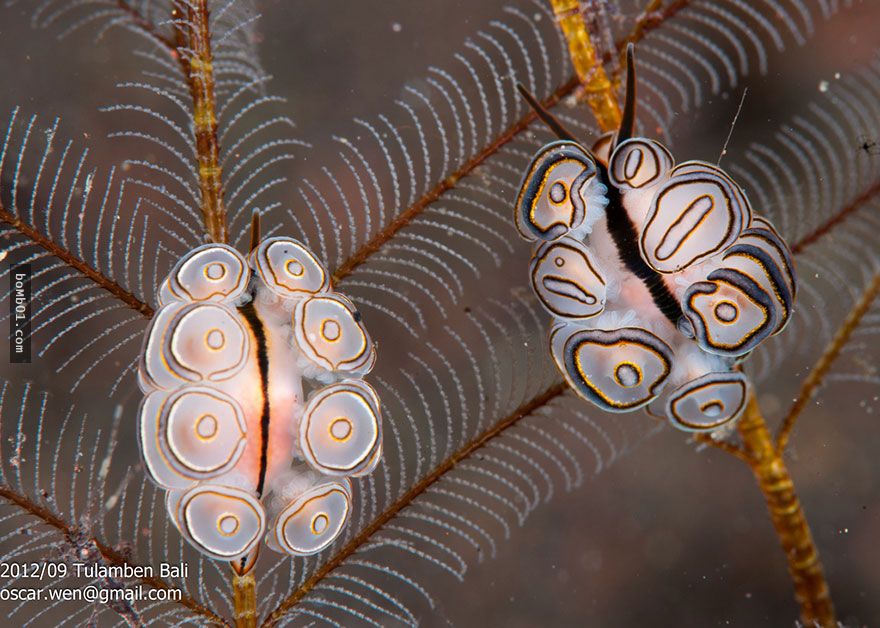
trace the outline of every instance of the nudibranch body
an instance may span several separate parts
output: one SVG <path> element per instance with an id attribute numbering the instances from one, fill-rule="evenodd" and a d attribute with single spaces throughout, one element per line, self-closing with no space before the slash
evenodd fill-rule
<path id="1" fill-rule="evenodd" d="M 755 215 L 743 190 L 718 166 L 693 160 L 676 165 L 672 154 L 657 141 L 632 136 L 635 82 L 630 49 L 626 115 L 619 131 L 604 136 L 588 151 L 526 93 L 527 98 L 561 139 L 542 147 L 529 167 L 516 202 L 515 219 L 520 236 L 536 243 L 530 266 L 531 284 L 540 302 L 555 319 L 550 334 L 551 354 L 566 380 L 581 396 L 608 411 L 623 412 L 645 407 L 653 414 L 667 417 L 676 427 L 689 431 L 712 431 L 737 418 L 745 407 L 749 391 L 747 379 L 734 367 L 768 336 L 781 332 L 791 315 L 797 287 L 790 249 L 767 220 Z"/>
<path id="2" fill-rule="evenodd" d="M 379 400 L 373 388 L 361 379 L 372 367 L 377 353 L 356 309 L 347 298 L 332 291 L 328 272 L 305 246 L 294 239 L 274 237 L 262 241 L 247 259 L 227 244 L 207 244 L 183 256 L 160 287 L 158 309 L 147 333 L 139 367 L 139 384 L 145 395 L 138 417 L 141 454 L 151 480 L 167 490 L 166 504 L 169 516 L 186 540 L 210 557 L 233 561 L 254 556 L 262 538 L 275 551 L 296 555 L 314 554 L 329 545 L 345 526 L 351 507 L 350 477 L 371 473 L 381 457 L 382 437 Z"/>

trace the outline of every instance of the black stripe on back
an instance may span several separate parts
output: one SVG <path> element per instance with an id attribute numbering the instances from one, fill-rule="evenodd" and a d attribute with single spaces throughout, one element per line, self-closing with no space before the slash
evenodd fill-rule
<path id="1" fill-rule="evenodd" d="M 257 341 L 257 357 L 263 401 L 260 425 L 260 464 L 257 488 L 257 493 L 260 498 L 263 492 L 267 467 L 268 441 L 270 417 L 270 407 L 268 391 L 268 373 L 269 365 L 266 336 L 264 327 L 254 307 L 252 301 L 238 308 L 250 327 Z"/>
<path id="2" fill-rule="evenodd" d="M 680 305 L 663 280 L 662 276 L 647 265 L 640 253 L 637 233 L 623 205 L 620 190 L 610 182 L 606 168 L 598 164 L 600 181 L 607 187 L 608 203 L 606 207 L 607 227 L 618 251 L 619 258 L 626 268 L 642 281 L 649 291 L 655 305 L 666 318 L 675 326 L 682 314 Z"/>

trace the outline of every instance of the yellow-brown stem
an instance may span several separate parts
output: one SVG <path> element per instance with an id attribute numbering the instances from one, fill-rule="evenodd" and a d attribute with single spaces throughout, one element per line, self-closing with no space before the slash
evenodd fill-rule
<path id="1" fill-rule="evenodd" d="M 550 0 L 557 21 L 568 44 L 571 60 L 584 92 L 585 98 L 603 132 L 618 130 L 621 119 L 621 111 L 614 88 L 598 58 L 580 9 L 578 0 Z"/>
<path id="2" fill-rule="evenodd" d="M 806 626 L 836 627 L 835 616 L 829 590 L 813 537 L 783 457 L 777 449 L 757 402 L 753 395 L 738 425 L 744 448 L 749 458 L 748 463 L 754 474 L 766 502 L 773 525 L 786 556 L 789 572 L 793 581 L 796 598 L 800 606 L 801 620 Z"/>
<path id="3" fill-rule="evenodd" d="M 252 571 L 243 575 L 233 574 L 233 599 L 234 621 L 236 628 L 255 628 L 257 622 L 255 579 Z"/>
<path id="4" fill-rule="evenodd" d="M 178 15 L 180 9 L 175 9 L 175 17 L 181 19 L 177 32 L 177 55 L 188 81 L 193 107 L 193 116 L 202 212 L 205 230 L 211 241 L 224 243 L 228 241 L 226 214 L 223 199 L 222 171 L 220 164 L 220 150 L 217 129 L 215 85 L 207 0 L 199 0 L 184 4 L 186 15 Z"/>

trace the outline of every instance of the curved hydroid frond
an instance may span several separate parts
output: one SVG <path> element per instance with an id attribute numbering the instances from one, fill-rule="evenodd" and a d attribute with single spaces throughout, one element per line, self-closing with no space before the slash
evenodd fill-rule
<path id="1" fill-rule="evenodd" d="M 155 534 L 167 520 L 156 508 L 157 489 L 143 479 L 141 470 L 120 460 L 115 453 L 120 435 L 132 436 L 123 424 L 127 408 L 117 405 L 110 421 L 91 420 L 72 406 L 65 413 L 52 398 L 28 385 L 18 386 L 3 380 L 0 385 L 0 495 L 3 499 L 0 535 L 5 540 L 2 560 L 23 565 L 53 563 L 52 576 L 43 579 L 48 586 L 81 589 L 90 585 L 104 591 L 140 584 L 164 591 L 179 589 L 183 593 L 178 601 L 146 604 L 117 600 L 106 603 L 84 604 L 81 600 L 49 599 L 36 607 L 23 602 L 9 609 L 9 617 L 23 625 L 80 625 L 107 612 L 114 612 L 130 625 L 142 625 L 163 616 L 166 620 L 198 617 L 220 623 L 221 618 L 189 592 L 186 582 L 159 577 L 157 572 L 114 576 L 94 571 L 99 568 L 157 564 L 174 556 L 163 552 L 158 562 L 144 562 L 133 552 L 141 537 Z M 17 588 L 29 580 L 23 573 L 4 582 L 4 589 Z M 52 425 L 54 416 L 64 417 L 60 425 Z"/>
<path id="2" fill-rule="evenodd" d="M 91 384 L 107 387 L 106 376 L 94 374 L 114 364 L 129 365 L 133 360 L 148 317 L 152 315 L 151 299 L 161 275 L 160 264 L 170 262 L 165 246 L 149 244 L 160 240 L 162 232 L 152 220 L 149 204 L 129 195 L 125 178 L 116 168 L 101 172 L 90 162 L 88 151 L 63 138 L 57 120 L 47 126 L 35 116 L 26 117 L 17 109 L 13 111 L 0 148 L 0 227 L 4 237 L 3 253 L 7 262 L 0 271 L 0 276 L 7 282 L 12 264 L 30 263 L 34 284 L 31 336 L 35 357 L 52 365 L 71 392 L 92 375 Z M 10 301 L 9 287 L 3 290 L 4 300 Z M 9 320 L 8 307 L 1 318 Z"/>
<path id="3" fill-rule="evenodd" d="M 128 155 L 157 155 L 128 159 L 130 185 L 165 209 L 181 245 L 190 249 L 207 238 L 224 239 L 244 248 L 252 213 L 256 208 L 270 215 L 282 211 L 279 197 L 290 184 L 286 171 L 308 144 L 294 135 L 295 123 L 282 112 L 285 100 L 266 91 L 271 78 L 261 66 L 256 50 L 255 25 L 259 17 L 251 1 L 206 2 L 202 0 L 176 0 L 170 3 L 93 0 L 86 2 L 47 0 L 36 9 L 33 20 L 39 27 L 59 29 L 62 37 L 89 25 L 101 37 L 116 27 L 142 35 L 146 46 L 133 52 L 145 64 L 140 77 L 118 83 L 125 100 L 105 106 L 103 110 L 116 113 L 121 128 L 110 135 L 124 141 Z"/>

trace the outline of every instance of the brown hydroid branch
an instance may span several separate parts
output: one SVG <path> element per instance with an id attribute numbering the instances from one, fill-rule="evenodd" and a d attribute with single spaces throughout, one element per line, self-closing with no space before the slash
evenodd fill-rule
<path id="1" fill-rule="evenodd" d="M 668 19 L 690 4 L 690 0 L 674 0 L 664 7 L 663 0 L 648 0 L 646 5 L 630 34 L 616 45 L 622 57 L 625 53 L 628 44 L 634 44 L 643 39 L 647 33 L 656 28 Z M 616 82 L 616 76 L 612 80 Z"/>
<path id="2" fill-rule="evenodd" d="M 568 44 L 570 58 L 587 102 L 602 132 L 614 131 L 619 128 L 622 115 L 613 84 L 608 77 L 595 49 L 581 11 L 579 0 L 549 0 L 558 24 Z"/>
<path id="3" fill-rule="evenodd" d="M 850 203 L 835 213 L 827 220 L 807 234 L 800 238 L 791 248 L 792 252 L 796 255 L 822 238 L 864 205 L 873 200 L 880 194 L 880 180 L 877 180 Z"/>
<path id="4" fill-rule="evenodd" d="M 481 151 L 444 179 L 402 212 L 383 229 L 346 259 L 333 273 L 332 280 L 336 284 L 346 277 L 378 251 L 403 228 L 445 193 L 455 187 L 459 180 L 473 172 L 476 168 L 527 129 L 530 124 L 537 119 L 537 113 L 530 112 L 505 130 Z M 558 88 L 548 98 L 540 102 L 546 109 L 555 105 L 563 98 L 572 92 L 578 83 L 576 77 Z"/>
<path id="5" fill-rule="evenodd" d="M 171 14 L 175 18 L 177 43 L 176 55 L 188 83 L 193 106 L 193 118 L 202 214 L 206 234 L 211 241 L 225 244 L 228 240 L 226 209 L 223 200 L 223 186 L 217 125 L 215 84 L 211 43 L 212 34 L 210 30 L 207 0 L 196 0 L 192 2 L 181 3 L 185 10 L 175 7 Z"/>
<path id="6" fill-rule="evenodd" d="M 792 579 L 803 625 L 825 628 L 835 628 L 837 624 L 829 590 L 815 543 L 791 477 L 782 455 L 777 449 L 757 402 L 756 398 L 752 395 L 743 417 L 739 420 L 738 429 L 746 452 L 749 457 L 749 464 L 764 497 L 773 524 L 787 560 L 789 573 Z"/>
<path id="7" fill-rule="evenodd" d="M 856 304 L 804 381 L 793 404 L 777 432 L 776 439 L 776 449 L 783 454 L 796 423 L 814 394 L 859 323 L 880 291 L 880 275 L 875 275 Z M 815 244 L 831 232 L 855 212 L 880 195 L 880 179 L 832 216 L 792 245 L 791 249 L 794 255 L 802 254 L 808 247 Z"/>
<path id="8" fill-rule="evenodd" d="M 880 271 L 873 277 L 849 314 L 821 355 L 802 384 L 793 404 L 779 429 L 776 439 L 776 450 L 781 455 L 784 451 L 796 422 L 811 399 L 854 332 L 880 292 Z"/>
<path id="9" fill-rule="evenodd" d="M 388 522 L 455 467 L 458 463 L 467 458 L 525 417 L 564 394 L 568 389 L 567 383 L 562 382 L 553 385 L 520 406 L 513 412 L 491 426 L 474 439 L 460 448 L 443 461 L 399 499 L 387 508 L 332 557 L 292 594 L 282 601 L 263 623 L 264 627 L 272 626 L 277 622 L 333 570 L 338 567 L 354 553 Z"/>
<path id="10" fill-rule="evenodd" d="M 58 530 L 71 543 L 79 531 L 78 527 L 65 521 L 62 517 L 42 505 L 19 493 L 6 485 L 0 485 L 0 497 L 17 506 L 29 514 L 41 520 L 46 524 Z M 229 625 L 224 620 L 210 609 L 184 593 L 177 602 L 196 614 L 217 625 Z M 119 551 L 92 536 L 91 540 L 99 550 L 104 560 L 113 565 L 119 565 L 132 564 Z M 154 576 L 146 576 L 138 579 L 144 584 L 153 588 L 166 590 L 175 589 L 173 585 L 162 579 Z"/>
<path id="11" fill-rule="evenodd" d="M 726 440 L 717 440 L 707 433 L 696 433 L 693 438 L 695 442 L 713 447 L 732 455 L 745 462 L 750 461 L 744 450 L 736 444 Z"/>
<path id="12" fill-rule="evenodd" d="M 16 216 L 7 211 L 0 202 L 0 221 L 7 223 L 17 231 L 59 259 L 67 265 L 75 269 L 133 309 L 150 319 L 154 312 L 152 307 L 138 298 L 115 281 L 92 267 L 69 251 L 56 243 Z"/>

